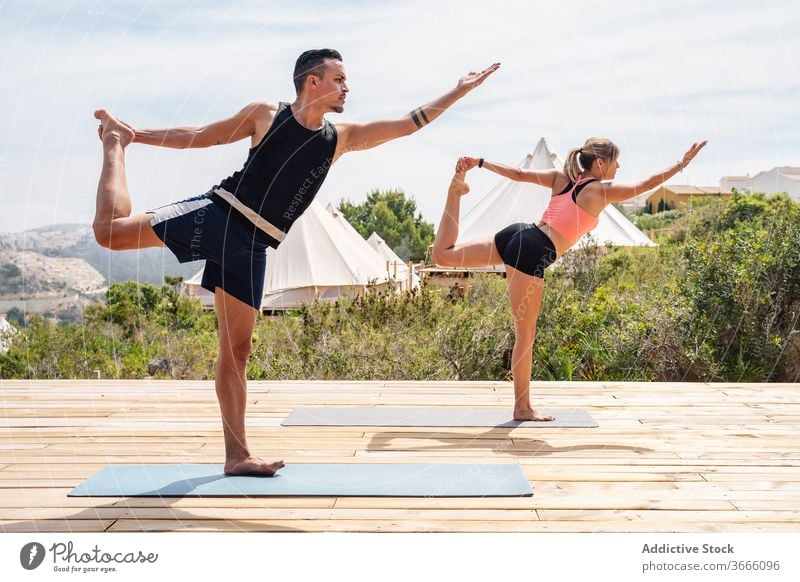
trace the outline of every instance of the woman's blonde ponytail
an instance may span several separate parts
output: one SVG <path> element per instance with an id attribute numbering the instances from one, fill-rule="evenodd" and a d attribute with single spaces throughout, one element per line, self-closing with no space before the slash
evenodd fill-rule
<path id="1" fill-rule="evenodd" d="M 582 148 L 578 147 L 570 150 L 569 151 L 566 158 L 563 170 L 565 174 L 569 179 L 573 183 L 578 181 L 580 176 L 584 172 L 579 160 L 581 151 Z"/>
<path id="2" fill-rule="evenodd" d="M 564 173 L 573 183 L 578 181 L 582 175 L 591 171 L 592 165 L 596 159 L 612 161 L 617 159 L 619 155 L 619 149 L 611 140 L 604 138 L 593 137 L 586 140 L 585 144 L 581 147 L 571 149 L 568 153 L 563 169 Z"/>

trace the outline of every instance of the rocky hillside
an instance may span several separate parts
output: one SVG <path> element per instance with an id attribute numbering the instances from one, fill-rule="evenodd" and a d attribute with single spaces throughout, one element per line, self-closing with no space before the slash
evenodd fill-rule
<path id="1" fill-rule="evenodd" d="M 16 251 L 0 250 L 0 297 L 11 297 L 24 294 L 31 297 L 68 291 L 73 291 L 84 294 L 94 294 L 106 290 L 105 279 L 97 270 L 82 259 L 51 256 L 32 251 Z"/>
<path id="2" fill-rule="evenodd" d="M 133 280 L 160 285 L 166 276 L 180 276 L 187 279 L 202 267 L 202 262 L 188 263 L 181 266 L 167 249 L 148 249 L 140 251 L 110 251 L 99 246 L 95 241 L 91 227 L 86 225 L 64 224 L 40 228 L 17 233 L 0 233 L 0 314 L 16 308 L 27 312 L 59 315 L 80 313 L 82 307 L 100 297 L 111 283 Z"/>
<path id="3" fill-rule="evenodd" d="M 101 275 L 104 281 L 103 286 L 122 281 L 133 280 L 161 285 L 166 275 L 190 278 L 203 264 L 199 262 L 180 265 L 167 249 L 147 249 L 139 251 L 110 251 L 101 247 L 95 242 L 91 227 L 87 225 L 63 224 L 39 228 L 17 233 L 0 233 L 0 259 L 5 256 L 8 260 L 3 259 L 1 263 L 11 263 L 22 269 L 24 265 L 14 262 L 21 260 L 19 253 L 25 251 L 48 257 L 81 260 L 87 265 L 79 268 L 78 263 L 70 263 L 69 271 L 73 273 L 85 273 L 88 278 L 81 276 L 81 282 L 88 284 L 91 277 L 89 267 Z M 64 278 L 56 268 L 51 278 L 46 272 L 42 273 L 44 282 L 60 283 Z"/>

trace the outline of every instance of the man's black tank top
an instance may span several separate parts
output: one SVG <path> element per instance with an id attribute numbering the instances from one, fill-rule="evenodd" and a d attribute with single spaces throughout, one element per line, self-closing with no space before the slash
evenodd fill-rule
<path id="1" fill-rule="evenodd" d="M 258 145 L 251 148 L 243 168 L 221 182 L 218 187 L 231 193 L 248 207 L 281 231 L 287 233 L 293 224 L 309 206 L 322 184 L 332 163 L 337 143 L 337 133 L 333 124 L 324 119 L 322 129 L 312 131 L 304 127 L 296 120 L 288 103 L 280 103 L 271 127 Z M 279 241 L 258 230 L 258 235 L 270 246 L 277 248 Z M 229 204 L 215 194 L 214 200 L 228 208 Z"/>

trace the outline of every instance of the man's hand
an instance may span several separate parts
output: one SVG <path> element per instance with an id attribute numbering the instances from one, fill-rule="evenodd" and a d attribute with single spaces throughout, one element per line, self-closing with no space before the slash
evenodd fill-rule
<path id="1" fill-rule="evenodd" d="M 458 82 L 458 89 L 459 89 L 466 93 L 480 85 L 480 84 L 500 67 L 500 63 L 496 63 L 480 72 L 471 71 L 466 75 L 460 78 Z"/>

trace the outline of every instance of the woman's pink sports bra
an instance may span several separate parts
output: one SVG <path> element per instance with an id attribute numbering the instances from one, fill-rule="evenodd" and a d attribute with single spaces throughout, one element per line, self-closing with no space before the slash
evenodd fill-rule
<path id="1" fill-rule="evenodd" d="M 566 189 L 559 194 L 552 197 L 550 202 L 541 219 L 569 242 L 571 247 L 586 234 L 597 226 L 599 218 L 589 213 L 577 205 L 577 194 L 589 183 L 597 180 L 594 178 L 588 178 L 574 183 L 570 182 Z"/>

